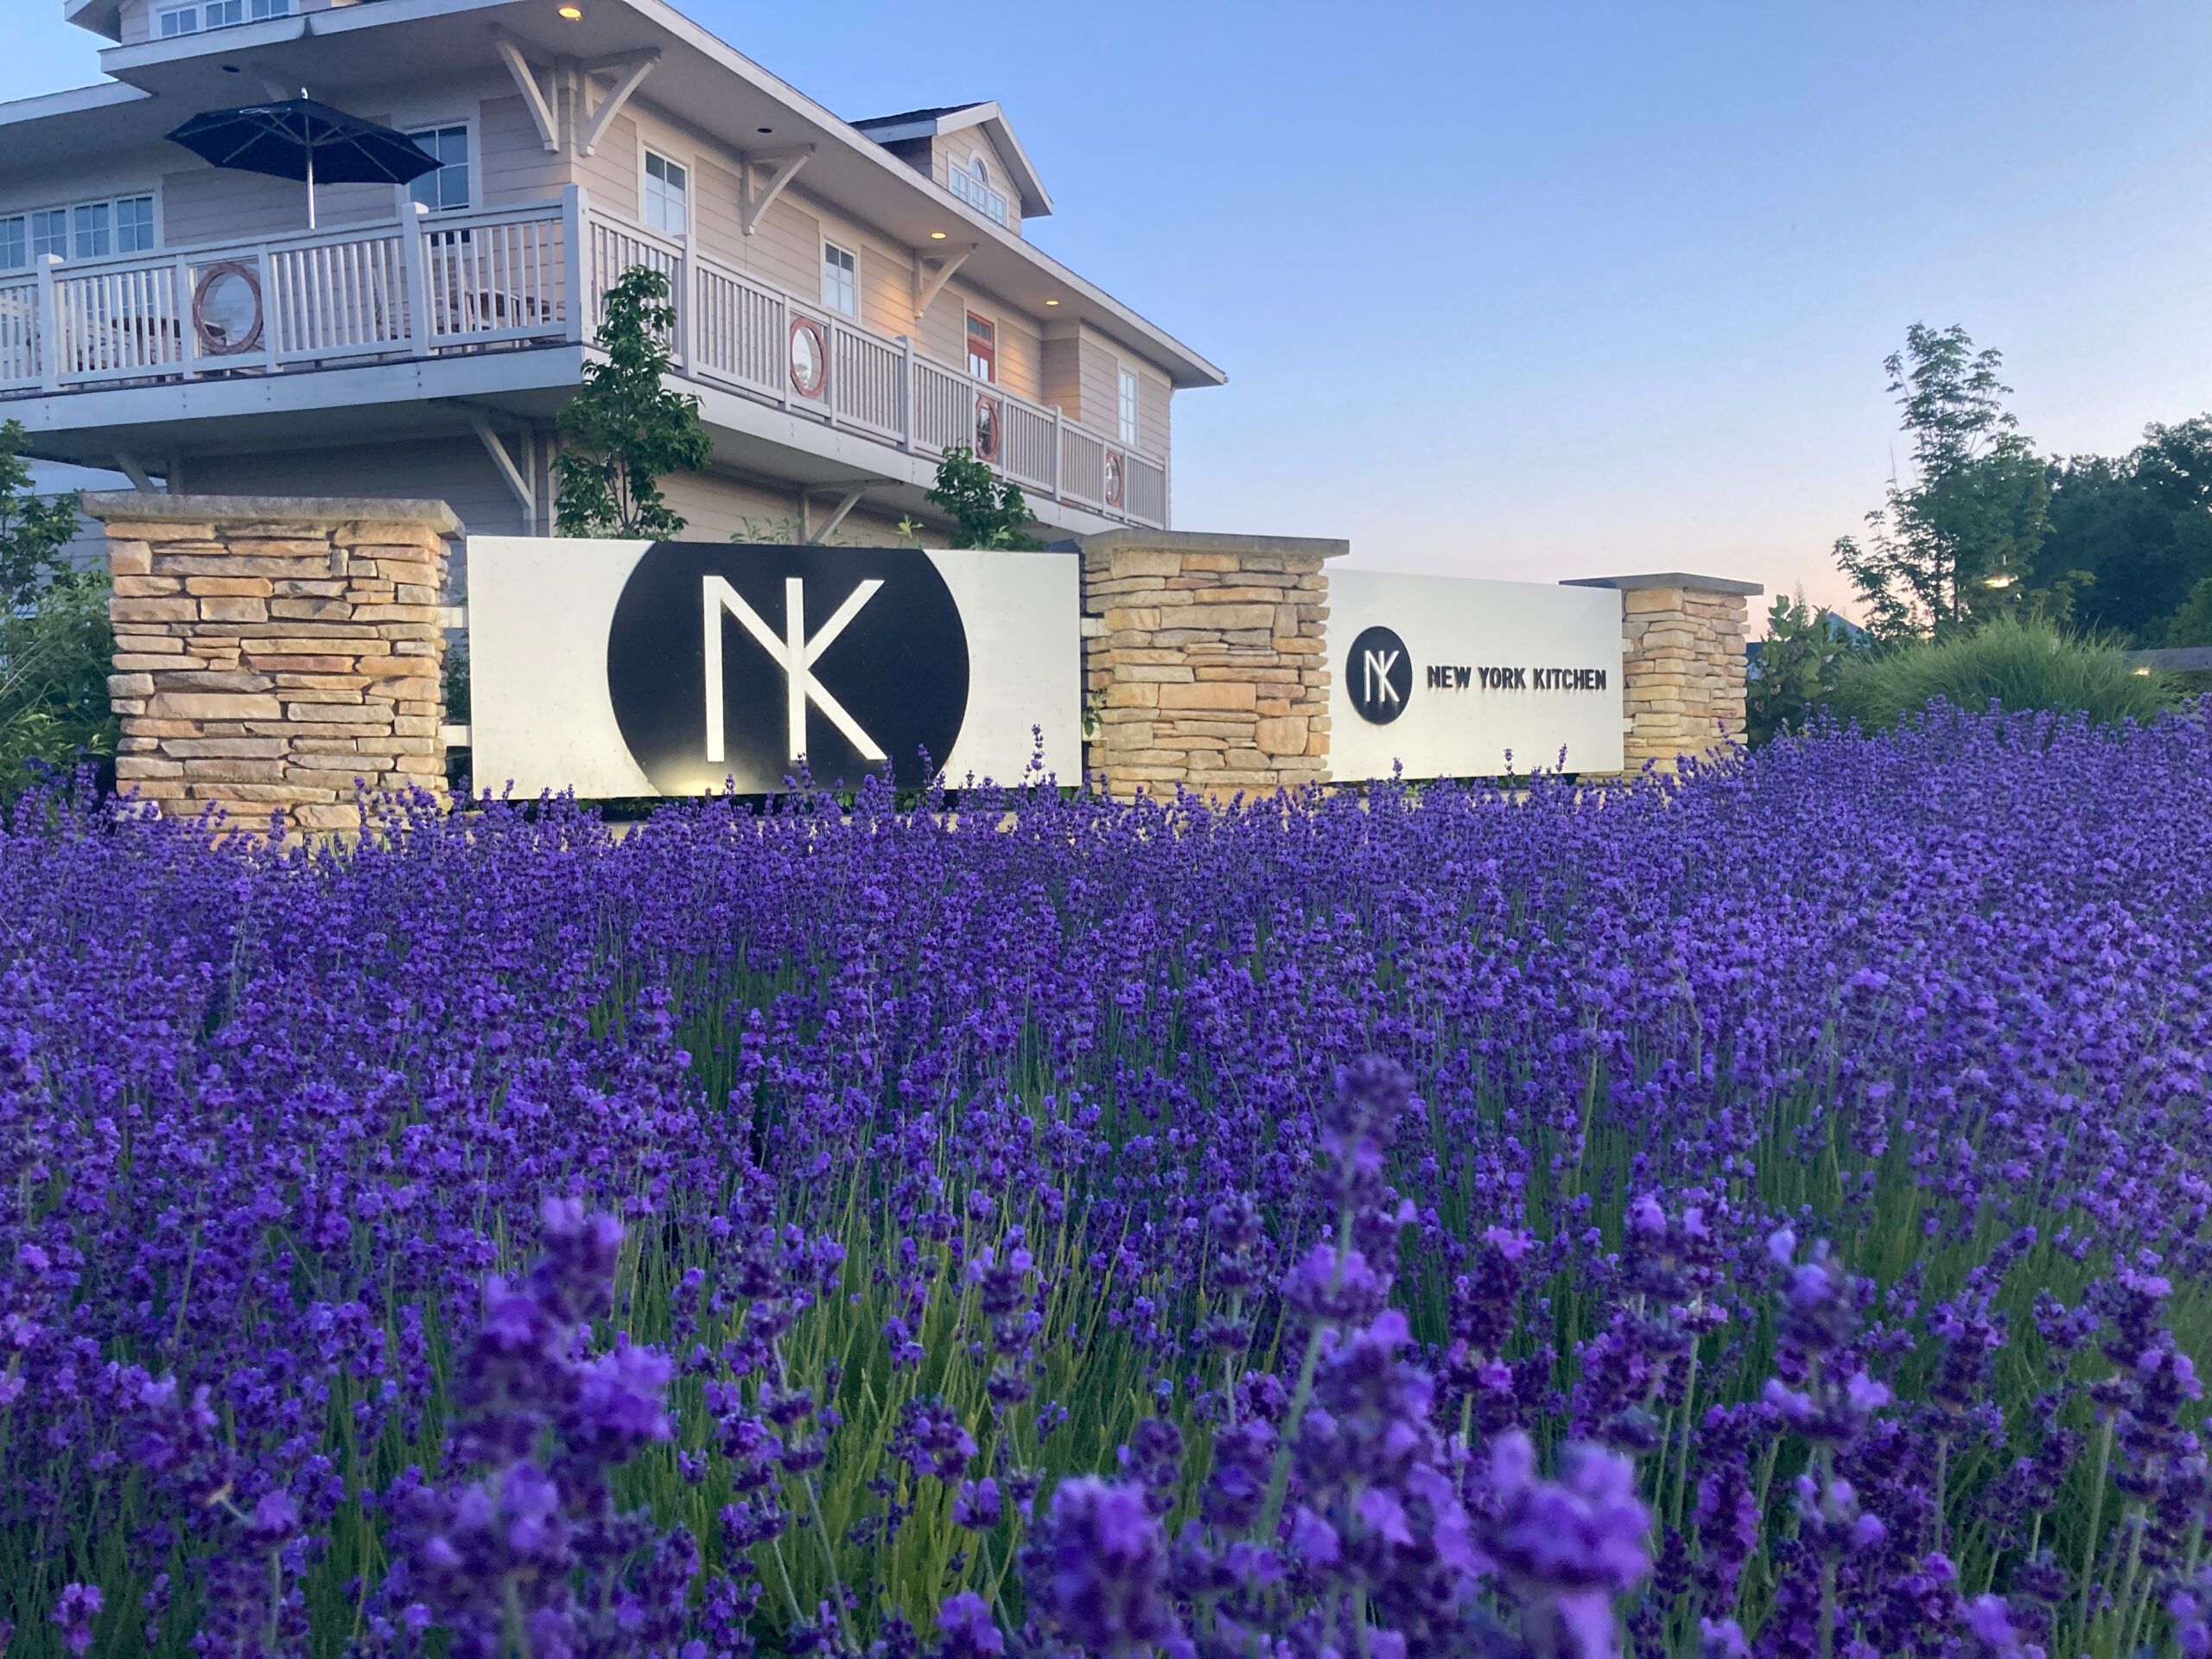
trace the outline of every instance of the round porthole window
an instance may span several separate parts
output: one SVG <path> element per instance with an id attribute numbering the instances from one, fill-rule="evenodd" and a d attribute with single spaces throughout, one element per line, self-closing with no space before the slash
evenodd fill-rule
<path id="1" fill-rule="evenodd" d="M 827 342 L 822 326 L 811 318 L 801 316 L 792 319 L 790 335 L 790 376 L 792 388 L 800 397 L 811 399 L 821 397 L 825 385 L 828 359 Z"/>
<path id="2" fill-rule="evenodd" d="M 225 261 L 208 266 L 201 272 L 192 298 L 192 321 L 199 349 L 206 356 L 235 355 L 254 349 L 261 343 L 264 323 L 261 288 L 257 271 L 251 264 L 240 261 Z"/>

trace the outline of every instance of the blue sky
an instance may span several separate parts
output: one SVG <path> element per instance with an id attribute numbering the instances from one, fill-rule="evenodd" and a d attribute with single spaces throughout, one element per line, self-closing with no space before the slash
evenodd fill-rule
<path id="1" fill-rule="evenodd" d="M 1182 527 L 1346 536 L 1370 567 L 1536 578 L 1683 567 L 1841 597 L 1826 550 L 1877 501 L 1897 443 L 1878 364 L 1912 321 L 1961 324 L 2004 352 L 2024 429 L 2050 451 L 2123 449 L 2149 422 L 2212 410 L 2212 10 L 2188 3 L 1739 4 L 784 4 L 681 0 L 694 15 L 775 73 L 847 115 L 993 96 L 1003 102 L 1059 206 L 1034 239 L 1225 366 L 1230 385 L 1177 398 L 1175 512 Z M 93 79 L 95 41 L 60 22 L 59 0 L 13 0 L 0 97 L 21 97 Z"/>

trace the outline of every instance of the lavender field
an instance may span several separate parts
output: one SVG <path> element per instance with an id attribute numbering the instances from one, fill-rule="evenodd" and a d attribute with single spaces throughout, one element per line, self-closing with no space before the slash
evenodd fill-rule
<path id="1" fill-rule="evenodd" d="M 944 814 L 879 798 L 676 808 L 619 841 L 575 808 L 400 813 L 357 852 L 274 853 L 111 809 L 27 803 L 0 841 L 0 1611 L 4 1654 L 853 1656 L 2007 1655 L 2212 1652 L 2203 1361 L 2212 1339 L 2212 729 L 2189 713 L 2120 733 L 2050 718 L 1942 715 L 1894 737 L 1790 740 L 1676 785 L 1376 793 L 1236 810 L 1065 802 L 1044 789 Z"/>

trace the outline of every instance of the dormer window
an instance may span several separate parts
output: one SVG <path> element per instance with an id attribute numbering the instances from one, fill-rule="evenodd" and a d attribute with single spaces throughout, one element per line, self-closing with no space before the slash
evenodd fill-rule
<path id="1" fill-rule="evenodd" d="M 952 194 L 1002 226 L 1009 224 L 1008 205 L 1006 197 L 992 187 L 988 162 L 981 154 L 976 154 L 965 168 L 953 167 L 947 176 Z"/>
<path id="2" fill-rule="evenodd" d="M 193 0 L 188 3 L 156 8 L 154 31 L 159 38 L 168 39 L 251 21 L 260 21 L 291 15 L 291 0 Z"/>

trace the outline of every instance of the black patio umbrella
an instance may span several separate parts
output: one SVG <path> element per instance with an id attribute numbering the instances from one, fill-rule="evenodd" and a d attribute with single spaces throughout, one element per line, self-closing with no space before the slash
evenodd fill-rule
<path id="1" fill-rule="evenodd" d="M 296 99 L 197 114 L 167 136 L 218 167 L 304 181 L 308 187 L 309 229 L 315 227 L 314 187 L 318 182 L 409 182 L 441 164 L 405 134 L 304 96 Z"/>

